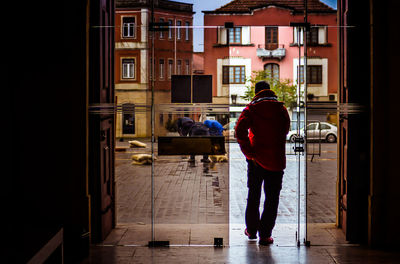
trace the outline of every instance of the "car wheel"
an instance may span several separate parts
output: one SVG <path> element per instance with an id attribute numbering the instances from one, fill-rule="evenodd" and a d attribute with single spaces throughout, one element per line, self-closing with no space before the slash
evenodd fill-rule
<path id="1" fill-rule="evenodd" d="M 332 134 L 328 134 L 330 135 L 327 135 L 326 140 L 327 142 L 332 143 L 336 142 L 336 136 Z"/>
<path id="2" fill-rule="evenodd" d="M 294 143 L 295 142 L 295 138 L 298 136 L 295 134 L 293 135 L 291 135 L 289 139 L 289 142 Z"/>

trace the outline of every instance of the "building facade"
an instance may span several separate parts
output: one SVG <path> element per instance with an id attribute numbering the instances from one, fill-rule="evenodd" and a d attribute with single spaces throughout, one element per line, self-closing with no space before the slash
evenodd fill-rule
<path id="1" fill-rule="evenodd" d="M 247 101 L 241 98 L 250 84 L 249 80 L 252 76 L 254 71 L 267 70 L 273 78 L 289 79 L 292 84 L 297 84 L 298 65 L 300 60 L 300 83 L 304 83 L 304 39 L 302 29 L 289 26 L 293 22 L 304 22 L 304 1 L 277 1 L 273 0 L 261 1 L 241 1 L 235 0 L 213 11 L 204 11 L 204 25 L 206 26 L 204 40 L 205 74 L 213 74 L 214 99 L 218 101 L 225 97 L 229 97 L 231 108 L 231 118 L 239 115 Z M 307 35 L 307 69 L 308 97 L 310 101 L 329 102 L 336 104 L 337 96 L 337 29 L 333 26 L 337 25 L 336 11 L 317 0 L 308 1 L 308 21 L 311 25 L 310 31 Z M 227 22 L 234 28 L 225 28 Z"/>
<path id="2" fill-rule="evenodd" d="M 192 27 L 193 13 L 192 4 L 188 4 L 164 0 L 154 1 L 154 23 L 168 23 L 168 30 L 162 31 L 152 31 L 148 29 L 151 17 L 151 1 L 127 0 L 116 0 L 115 29 L 115 88 L 117 100 L 118 112 L 116 124 L 116 138 L 151 137 L 151 102 L 154 95 L 154 105 L 171 103 L 171 75 L 191 74 L 193 47 Z M 156 110 L 155 127 L 155 134 L 165 132 L 165 122 L 171 117 L 167 114 Z M 154 93 L 151 92 L 154 85 Z"/>

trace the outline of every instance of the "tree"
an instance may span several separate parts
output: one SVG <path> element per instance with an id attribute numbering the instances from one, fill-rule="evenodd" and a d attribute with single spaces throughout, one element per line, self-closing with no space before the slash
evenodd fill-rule
<path id="1" fill-rule="evenodd" d="M 251 101 L 255 94 L 255 84 L 259 81 L 263 80 L 269 83 L 271 90 L 275 92 L 278 98 L 278 100 L 283 102 L 287 108 L 294 108 L 297 103 L 297 89 L 296 85 L 294 85 L 290 79 L 279 79 L 272 77 L 269 71 L 261 70 L 257 71 L 253 71 L 252 76 L 246 81 L 250 82 L 250 85 L 246 86 L 247 89 L 244 94 L 241 98 L 246 100 Z"/>

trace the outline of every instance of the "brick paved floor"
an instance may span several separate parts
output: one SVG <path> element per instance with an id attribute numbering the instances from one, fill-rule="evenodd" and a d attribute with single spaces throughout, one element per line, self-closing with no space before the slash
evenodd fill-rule
<path id="1" fill-rule="evenodd" d="M 154 166 L 154 210 L 156 227 L 159 237 L 171 239 L 171 235 L 159 231 L 164 228 L 180 234 L 181 238 L 175 237 L 174 242 L 184 244 L 188 241 L 201 244 L 213 242 L 200 237 L 208 233 L 209 238 L 218 234 L 227 241 L 230 235 L 242 235 L 247 194 L 246 181 L 246 162 L 237 143 L 231 143 L 226 147 L 229 151 L 229 163 L 202 164 L 198 155 L 195 168 L 188 165 L 187 157 L 175 156 L 158 156 Z M 131 156 L 136 153 L 151 153 L 149 141 L 142 141 L 148 144 L 146 148 L 129 148 L 125 151 L 116 153 L 117 216 L 117 223 L 120 227 L 113 234 L 120 238 L 118 243 L 136 244 L 139 240 L 142 244 L 150 240 L 152 207 L 151 198 L 151 165 L 132 165 Z M 336 165 L 336 144 L 323 144 L 321 156 L 314 156 L 312 163 L 309 156 L 307 164 L 308 177 L 307 188 L 307 214 L 309 223 L 335 223 Z M 291 230 L 295 233 L 297 224 L 298 170 L 298 162 L 295 156 L 288 155 L 277 221 L 276 230 Z M 300 178 L 301 186 L 301 207 L 304 203 L 304 178 Z M 128 142 L 118 142 L 118 146 L 128 146 Z M 303 176 L 304 161 L 302 158 L 301 170 Z M 305 221 L 303 213 L 300 221 Z M 289 235 L 291 241 L 294 234 Z M 229 230 L 229 224 L 233 227 Z M 182 239 L 187 236 L 188 240 Z"/>
<path id="2" fill-rule="evenodd" d="M 336 156 L 336 144 L 323 144 L 321 150 L 321 156 L 315 156 L 311 162 L 311 156 L 308 157 L 307 166 L 307 221 L 310 223 L 331 223 L 336 222 L 335 204 L 336 192 L 337 163 Z M 243 218 L 247 199 L 246 177 L 247 164 L 237 144 L 231 143 L 230 150 L 230 223 L 245 223 Z M 297 223 L 298 171 L 298 161 L 294 155 L 287 155 L 287 166 L 285 170 L 278 211 L 277 223 Z M 305 207 L 304 194 L 304 188 L 305 182 L 304 177 L 304 158 L 301 158 L 301 177 L 300 181 L 301 189 L 301 206 Z M 304 207 L 301 211 L 301 215 L 304 219 Z M 262 210 L 263 196 L 260 205 L 260 210 Z"/>
<path id="3" fill-rule="evenodd" d="M 228 163 L 205 164 L 200 162 L 201 156 L 196 157 L 196 166 L 192 167 L 187 161 L 187 157 L 175 156 L 159 156 L 154 165 L 154 207 L 155 223 L 172 224 L 187 224 L 225 223 L 229 222 L 229 203 L 228 190 L 229 182 Z M 151 153 L 149 148 L 136 148 L 116 154 L 117 209 L 117 223 L 142 223 L 149 224 L 151 220 L 151 165 L 132 165 L 131 156 L 136 153 Z"/>

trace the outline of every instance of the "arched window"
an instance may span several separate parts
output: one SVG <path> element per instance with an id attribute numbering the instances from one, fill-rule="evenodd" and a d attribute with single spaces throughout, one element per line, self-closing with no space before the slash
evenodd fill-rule
<path id="1" fill-rule="evenodd" d="M 267 76 L 276 80 L 279 80 L 279 65 L 275 63 L 264 64 L 264 69 L 267 73 Z"/>

